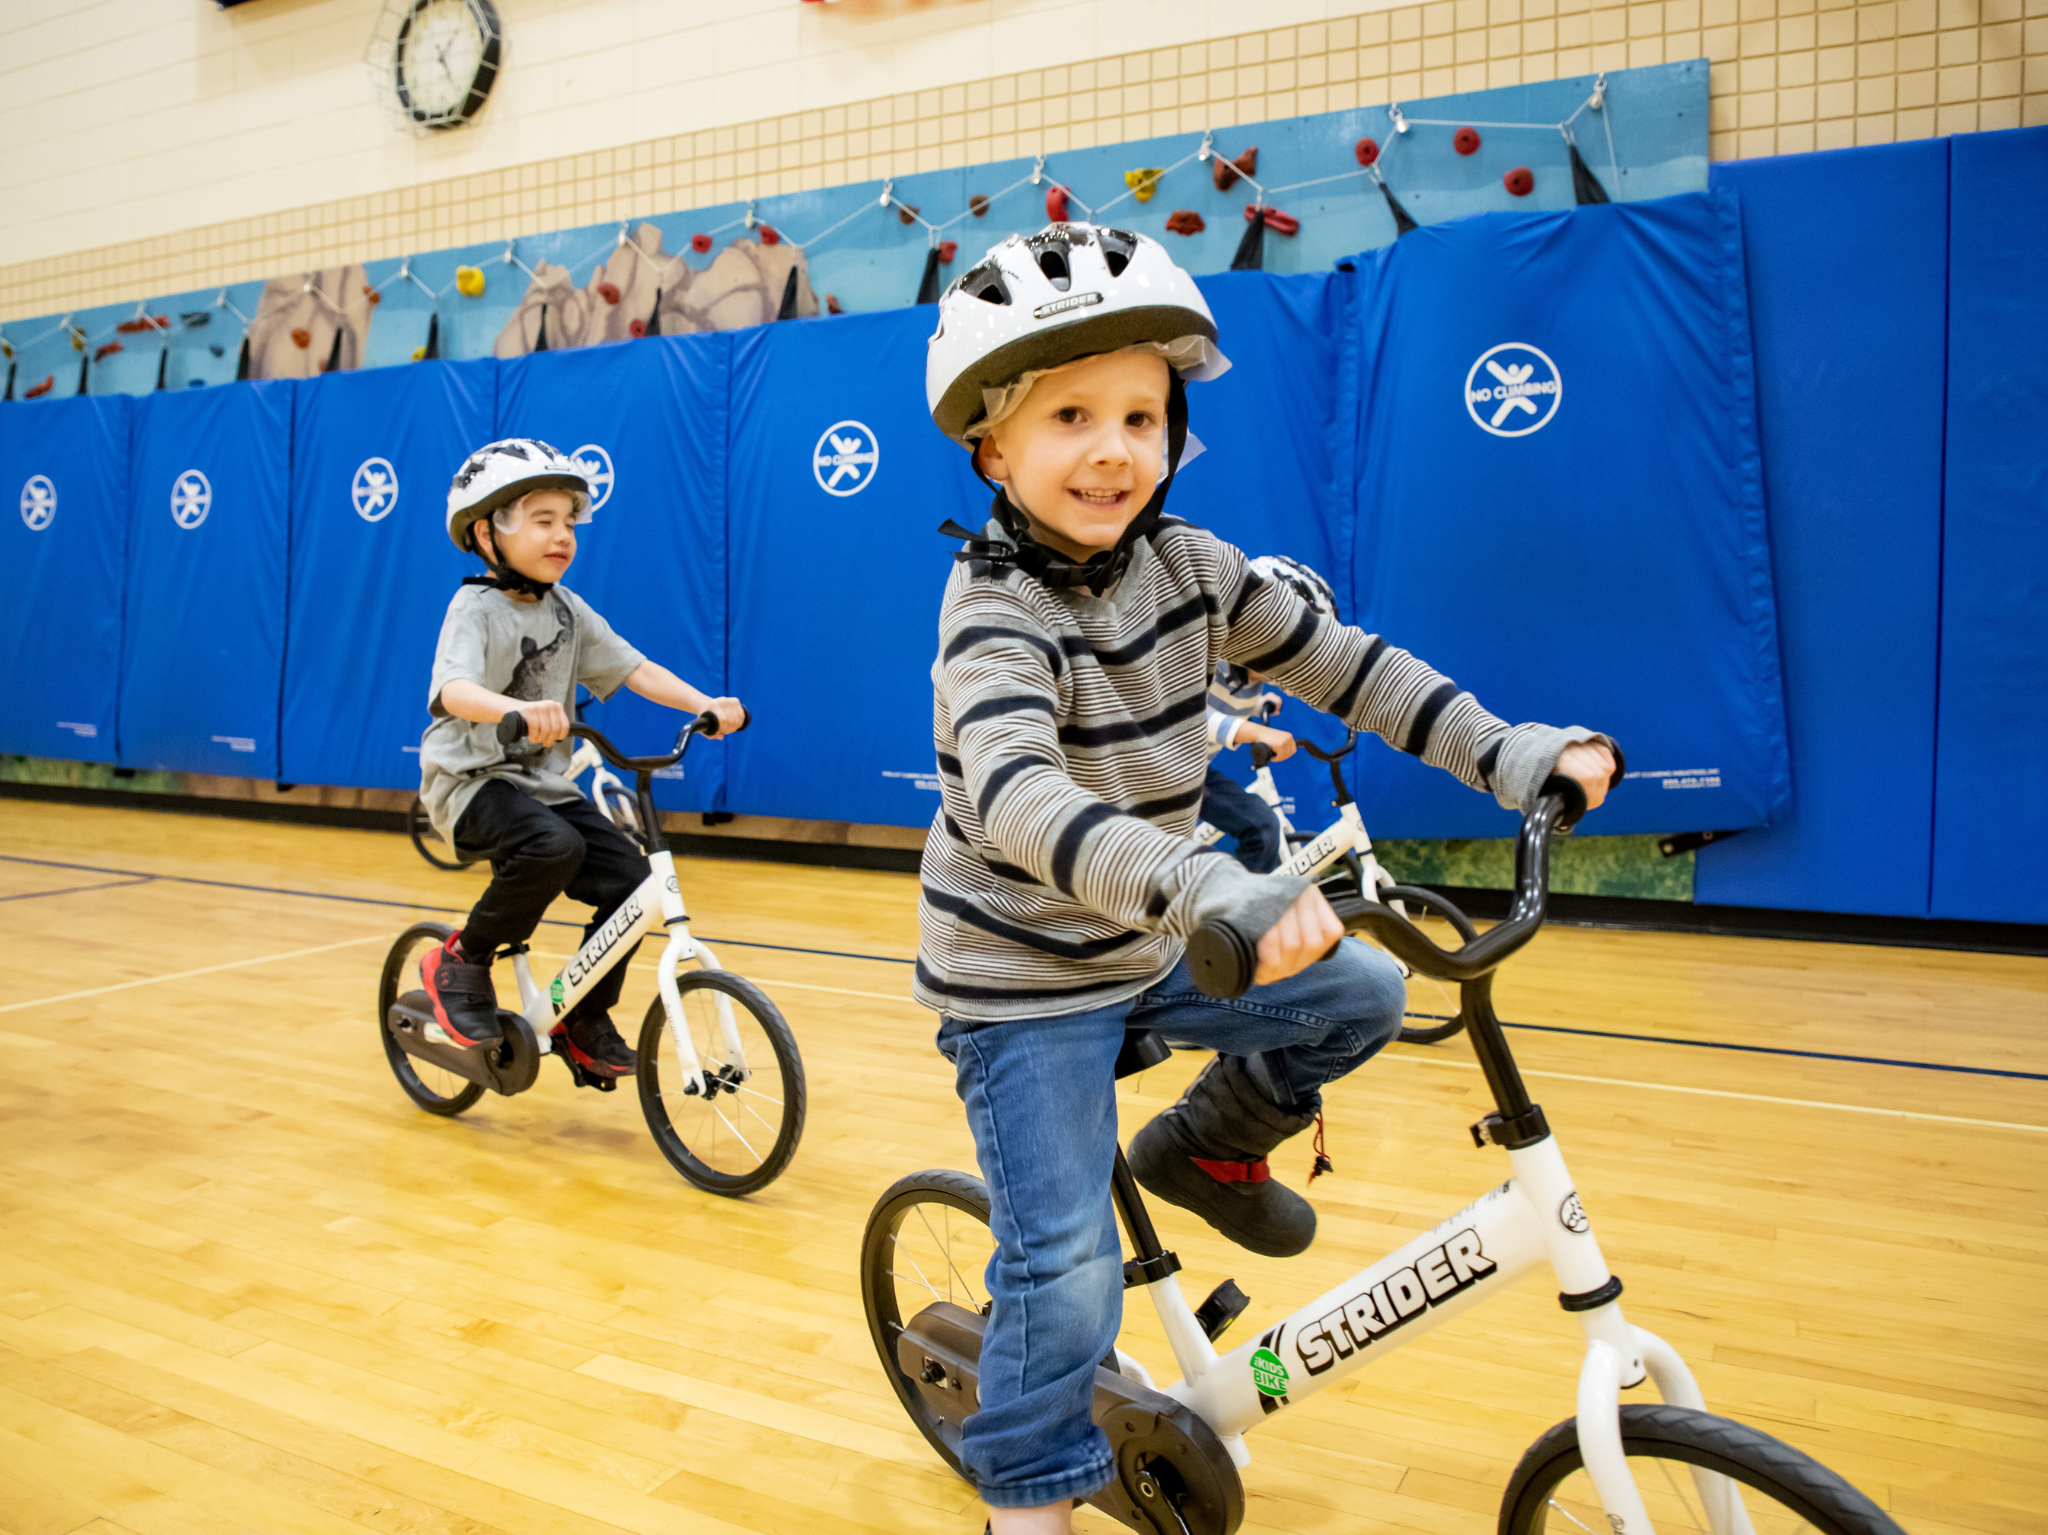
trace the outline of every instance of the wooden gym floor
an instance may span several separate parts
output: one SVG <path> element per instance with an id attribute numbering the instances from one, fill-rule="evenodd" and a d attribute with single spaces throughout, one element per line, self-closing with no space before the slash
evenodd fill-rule
<path id="1" fill-rule="evenodd" d="M 908 1427 L 881 1377 L 860 1312 L 854 1258 L 873 1198 L 903 1171 L 973 1163 L 930 1018 L 904 999 L 916 893 L 911 876 L 688 860 L 681 874 L 699 933 L 776 998 L 798 1034 L 812 1090 L 808 1131 L 790 1172 L 745 1203 L 695 1193 L 654 1152 L 632 1095 L 575 1091 L 552 1065 L 536 1090 L 444 1122 L 409 1106 L 374 1037 L 374 986 L 386 943 L 412 919 L 462 910 L 482 877 L 429 870 L 400 836 L 0 801 L 0 1529 L 11 1535 L 585 1532 L 976 1532 L 976 1505 Z M 1627 1311 L 1684 1351 L 1713 1405 L 1807 1449 L 1866 1489 L 1913 1533 L 2038 1531 L 2048 1499 L 2048 960 L 1555 928 L 1502 975 L 1503 1016 L 1536 1027 L 1511 1034 L 1628 1292 Z M 1253 1436 L 1248 1531 L 1486 1531 L 1519 1451 L 1572 1407 L 1577 1333 L 1536 1278 Z M 1167 1209 L 1159 1218 L 1196 1298 L 1229 1273 L 1254 1297 L 1250 1321 L 1305 1300 L 1505 1176 L 1504 1159 L 1466 1137 L 1484 1103 L 1467 1046 L 1394 1049 L 1329 1094 L 1334 1177 L 1316 1184 L 1321 1240 L 1291 1263 L 1251 1258 Z M 1127 1085 L 1126 1132 L 1170 1101 L 1197 1063 L 1185 1055 Z M 1169 1361 L 1146 1308 L 1126 1336 L 1156 1370 Z M 1823 1058 L 1844 1055 L 1984 1068 L 1973 1074 Z M 654 990 L 644 963 L 626 993 L 636 1019 Z M 1276 1161 L 1290 1179 L 1306 1174 L 1307 1148 L 1290 1143 Z M 539 946 L 566 953 L 571 930 L 550 927 Z"/>

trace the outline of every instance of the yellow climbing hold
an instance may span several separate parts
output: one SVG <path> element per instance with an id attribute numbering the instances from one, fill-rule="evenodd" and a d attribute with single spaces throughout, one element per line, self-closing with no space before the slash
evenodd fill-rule
<path id="1" fill-rule="evenodd" d="M 1159 178 L 1164 175 L 1164 168 L 1142 168 L 1125 172 L 1124 179 L 1127 186 L 1132 189 L 1136 200 L 1142 203 L 1150 201 L 1156 190 Z"/>
<path id="2" fill-rule="evenodd" d="M 472 298 L 480 296 L 485 292 L 485 275 L 479 267 L 465 265 L 458 267 L 456 282 L 457 289 L 461 295 Z"/>
<path id="3" fill-rule="evenodd" d="M 411 360 L 417 362 L 425 359 L 427 349 L 424 343 L 413 349 L 411 356 Z"/>

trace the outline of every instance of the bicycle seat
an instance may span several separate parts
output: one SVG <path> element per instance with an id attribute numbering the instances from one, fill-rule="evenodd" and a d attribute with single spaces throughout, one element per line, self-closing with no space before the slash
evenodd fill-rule
<path id="1" fill-rule="evenodd" d="M 1118 1080 L 1162 1063 L 1171 1057 L 1171 1049 L 1163 1035 L 1156 1029 L 1133 1025 L 1127 1027 L 1124 1042 L 1115 1061 L 1114 1074 Z"/>

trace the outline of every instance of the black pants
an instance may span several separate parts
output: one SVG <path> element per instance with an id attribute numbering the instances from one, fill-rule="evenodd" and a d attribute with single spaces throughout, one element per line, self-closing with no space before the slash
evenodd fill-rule
<path id="1" fill-rule="evenodd" d="M 465 854 L 490 859 L 494 877 L 462 928 L 462 948 L 475 955 L 529 938 L 556 897 L 563 894 L 596 908 L 585 933 L 586 940 L 648 876 L 647 856 L 584 799 L 547 806 L 499 778 L 486 781 L 455 824 L 455 841 Z M 628 951 L 592 986 L 580 1007 L 605 1012 L 618 1002 L 632 950 Z"/>
<path id="2" fill-rule="evenodd" d="M 1269 873 L 1281 863 L 1281 835 L 1278 820 L 1267 805 L 1222 771 L 1216 760 L 1211 759 L 1207 772 L 1200 818 L 1235 840 L 1235 857 L 1254 873 Z"/>

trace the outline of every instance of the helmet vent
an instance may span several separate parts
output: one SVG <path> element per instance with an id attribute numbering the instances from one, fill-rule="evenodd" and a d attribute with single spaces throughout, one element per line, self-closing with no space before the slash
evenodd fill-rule
<path id="1" fill-rule="evenodd" d="M 1055 289 L 1062 292 L 1067 291 L 1071 283 L 1071 274 L 1066 250 L 1062 246 L 1047 245 L 1036 252 L 1039 267 Z"/>
<path id="2" fill-rule="evenodd" d="M 1113 278 L 1121 275 L 1137 250 L 1136 238 L 1127 231 L 1104 229 L 1099 232 L 1098 242 L 1101 246 L 1108 271 Z"/>
<path id="3" fill-rule="evenodd" d="M 990 304 L 1005 305 L 1011 303 L 1011 297 L 1003 281 L 998 267 L 993 263 L 988 263 L 967 274 L 961 281 L 960 287 L 969 296 Z"/>

